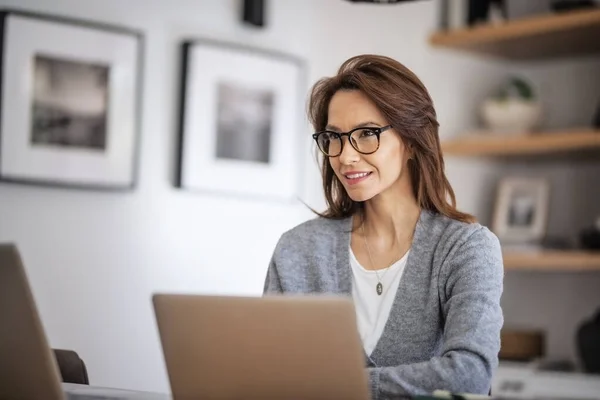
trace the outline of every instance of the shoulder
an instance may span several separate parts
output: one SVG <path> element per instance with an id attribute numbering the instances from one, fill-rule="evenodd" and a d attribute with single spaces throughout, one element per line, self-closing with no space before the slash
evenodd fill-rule
<path id="1" fill-rule="evenodd" d="M 348 226 L 349 218 L 341 219 L 332 219 L 321 217 L 315 217 L 304 222 L 285 232 L 282 236 L 289 236 L 308 235 L 306 234 L 315 235 L 313 234 L 322 235 L 335 234 L 343 231 Z"/>
<path id="2" fill-rule="evenodd" d="M 441 271 L 442 276 L 448 279 L 452 276 L 456 278 L 463 276 L 474 282 L 479 278 L 487 280 L 500 281 L 503 275 L 503 264 L 501 246 L 497 236 L 486 227 L 478 223 L 468 223 L 455 220 L 442 215 L 435 215 L 432 225 L 438 234 L 437 245 Z"/>
<path id="3" fill-rule="evenodd" d="M 336 290 L 335 281 L 331 274 L 341 251 L 347 251 L 347 241 L 351 224 L 351 218 L 340 220 L 332 220 L 319 217 L 307 221 L 298 225 L 282 234 L 276 246 L 272 259 L 272 268 L 276 269 L 280 280 L 281 287 L 286 291 L 321 292 L 325 291 Z"/>
<path id="4" fill-rule="evenodd" d="M 321 217 L 316 217 L 302 223 L 283 233 L 280 237 L 277 248 L 298 249 L 311 248 L 318 244 L 323 244 L 330 243 L 351 228 L 350 224 L 351 218 L 341 219 L 329 219 Z"/>
<path id="5" fill-rule="evenodd" d="M 497 236 L 486 227 L 477 222 L 469 223 L 456 220 L 441 214 L 430 214 L 429 230 L 431 236 L 436 237 L 439 245 L 443 246 L 448 250 L 469 247 L 478 247 L 482 250 L 500 251 L 500 244 Z"/>

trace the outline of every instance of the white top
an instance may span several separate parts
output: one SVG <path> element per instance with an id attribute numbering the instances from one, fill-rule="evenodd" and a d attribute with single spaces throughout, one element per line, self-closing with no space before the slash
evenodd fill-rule
<path id="1" fill-rule="evenodd" d="M 359 263 L 350 247 L 350 262 L 353 278 L 352 296 L 356 310 L 358 329 L 366 354 L 370 355 L 374 349 L 383 331 L 396 295 L 400 280 L 405 267 L 409 251 L 399 260 L 387 268 L 375 271 L 365 269 Z M 376 288 L 380 281 L 383 286 L 382 294 L 378 296 Z"/>

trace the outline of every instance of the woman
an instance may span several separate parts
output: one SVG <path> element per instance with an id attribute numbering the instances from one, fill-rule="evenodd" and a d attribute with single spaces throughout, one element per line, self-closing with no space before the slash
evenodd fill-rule
<path id="1" fill-rule="evenodd" d="M 347 60 L 334 77 L 322 79 L 313 87 L 308 111 L 316 132 L 313 137 L 324 156 L 322 167 L 323 186 L 328 208 L 323 214 L 283 234 L 276 247 L 266 276 L 265 293 L 332 293 L 352 296 L 356 308 L 359 331 L 364 347 L 373 399 L 386 399 L 401 394 L 426 394 L 438 389 L 461 393 L 489 393 L 493 373 L 498 364 L 499 336 L 503 320 L 500 302 L 503 285 L 503 262 L 498 240 L 488 229 L 474 222 L 474 217 L 456 210 L 454 193 L 445 175 L 435 111 L 427 90 L 417 77 L 400 63 L 382 56 L 364 55 Z"/>

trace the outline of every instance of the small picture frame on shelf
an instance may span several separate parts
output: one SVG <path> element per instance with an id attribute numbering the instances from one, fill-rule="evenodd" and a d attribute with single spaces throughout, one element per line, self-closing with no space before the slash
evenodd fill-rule
<path id="1" fill-rule="evenodd" d="M 546 234 L 549 204 L 550 190 L 549 182 L 545 179 L 539 178 L 506 177 L 499 181 L 492 225 L 492 229 L 502 243 L 518 245 L 537 244 L 542 242 Z"/>
<path id="2" fill-rule="evenodd" d="M 299 147 L 301 137 L 299 133 L 304 92 L 304 64 L 298 59 L 289 55 L 228 43 L 206 40 L 191 40 L 183 43 L 180 124 L 179 162 L 176 186 L 183 189 L 247 198 L 257 198 L 287 202 L 295 200 L 299 189 L 300 166 Z"/>
<path id="3" fill-rule="evenodd" d="M 137 160 L 139 96 L 141 77 L 142 34 L 133 30 L 85 21 L 18 11 L 2 11 L 0 15 L 2 22 L 0 32 L 3 44 L 1 55 L 0 181 L 104 190 L 129 190 L 135 185 Z"/>
<path id="4" fill-rule="evenodd" d="M 447 7 L 447 17 L 446 15 L 448 29 L 451 31 L 459 30 L 467 27 L 467 19 L 469 7 L 469 0 L 448 0 Z"/>

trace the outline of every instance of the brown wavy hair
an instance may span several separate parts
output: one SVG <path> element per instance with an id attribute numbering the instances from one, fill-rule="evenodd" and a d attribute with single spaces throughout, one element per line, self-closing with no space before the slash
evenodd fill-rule
<path id="1" fill-rule="evenodd" d="M 439 126 L 432 100 L 426 88 L 417 76 L 400 62 L 384 56 L 374 55 L 359 55 L 349 59 L 342 64 L 335 76 L 321 79 L 312 88 L 309 99 L 308 112 L 310 121 L 316 131 L 324 130 L 328 122 L 328 108 L 333 95 L 340 90 L 360 90 L 376 105 L 411 151 L 411 158 L 407 164 L 415 196 L 420 207 L 463 222 L 472 222 L 476 220 L 473 216 L 457 210 L 454 192 L 444 172 L 444 163 L 438 133 Z M 353 201 L 348 195 L 333 170 L 327 157 L 323 157 L 321 168 L 324 192 L 327 204 L 327 211 L 317 214 L 325 218 L 338 219 L 349 217 L 362 209 L 362 203 Z"/>

